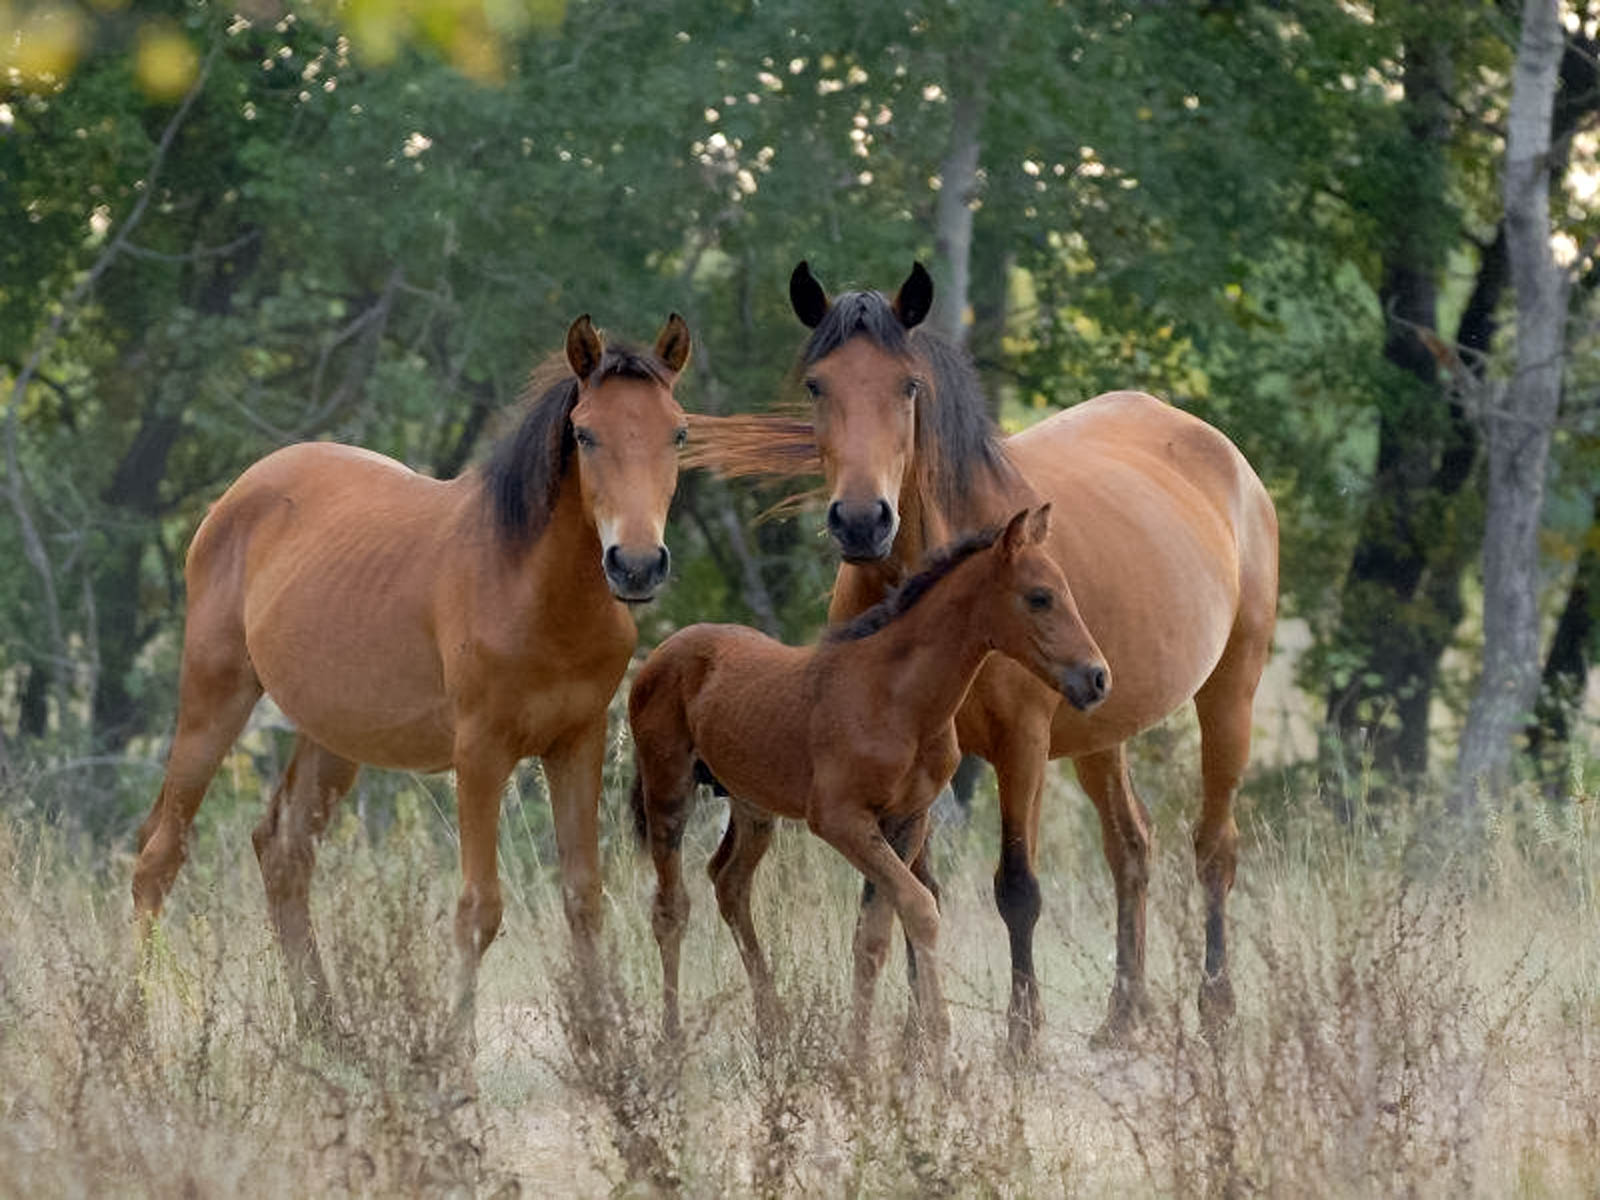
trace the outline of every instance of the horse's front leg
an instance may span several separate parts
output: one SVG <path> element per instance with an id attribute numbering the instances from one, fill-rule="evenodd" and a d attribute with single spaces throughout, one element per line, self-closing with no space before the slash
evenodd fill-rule
<path id="1" fill-rule="evenodd" d="M 603 916 L 603 901 L 598 826 L 606 735 L 606 722 L 604 712 L 557 742 L 542 758 L 550 793 L 566 916 L 572 938 L 574 958 L 582 979 L 591 983 L 598 980 L 599 951 L 598 942 Z"/>
<path id="2" fill-rule="evenodd" d="M 514 750 L 501 740 L 464 731 L 458 735 L 454 758 L 456 775 L 463 887 L 455 919 L 455 934 L 460 964 L 458 998 L 454 1023 L 458 1034 L 466 1037 L 470 1046 L 473 1033 L 477 971 L 482 955 L 499 930 L 503 908 L 497 870 L 497 832 L 502 791 L 517 760 Z"/>

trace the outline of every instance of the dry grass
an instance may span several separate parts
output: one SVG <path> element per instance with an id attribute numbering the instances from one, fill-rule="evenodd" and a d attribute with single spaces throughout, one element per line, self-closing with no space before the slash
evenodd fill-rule
<path id="1" fill-rule="evenodd" d="M 1553 807 L 1519 796 L 1468 854 L 1426 806 L 1351 830 L 1331 825 L 1319 804 L 1282 802 L 1296 818 L 1251 825 L 1232 920 L 1239 1020 L 1223 1045 L 1199 1039 L 1193 1008 L 1200 921 L 1180 803 L 1159 804 L 1149 964 L 1159 1012 L 1136 1051 L 1089 1051 L 1111 978 L 1110 895 L 1088 806 L 1063 781 L 1048 802 L 1039 949 L 1049 1019 L 1036 1065 L 1014 1072 L 1002 1060 L 1009 964 L 989 893 L 994 822 L 988 813 L 940 840 L 955 1065 L 946 1079 L 900 1069 L 905 986 L 897 963 L 881 995 L 874 1060 L 850 1062 L 842 1051 L 856 882 L 835 856 L 800 830 L 784 830 L 757 884 L 758 916 L 787 1006 L 787 1028 L 758 1048 L 741 966 L 698 871 L 685 962 L 687 1039 L 675 1050 L 656 1038 L 659 988 L 647 906 L 654 880 L 619 828 L 608 830 L 612 981 L 603 996 L 581 993 L 566 973 L 560 901 L 541 836 L 523 820 L 506 821 L 507 924 L 483 971 L 472 1072 L 447 1035 L 455 868 L 439 792 L 408 786 L 381 836 L 350 814 L 330 832 L 320 863 L 313 908 L 340 999 L 341 1035 L 315 1042 L 296 1034 L 247 839 L 253 812 L 209 814 L 151 953 L 141 962 L 130 935 L 127 849 L 108 852 L 29 815 L 20 790 L 0 799 L 0 1195 L 620 1194 L 889 1195 L 1592 1195 L 1600 1190 L 1600 986 L 1593 799 Z M 719 813 L 708 801 L 691 827 L 688 856 L 709 856 Z M 1156 768 L 1150 794 L 1181 794 L 1189 781 Z"/>

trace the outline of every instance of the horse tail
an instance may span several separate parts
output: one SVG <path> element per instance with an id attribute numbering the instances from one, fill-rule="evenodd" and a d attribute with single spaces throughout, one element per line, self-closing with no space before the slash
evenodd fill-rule
<path id="1" fill-rule="evenodd" d="M 648 838 L 648 826 L 645 803 L 643 775 L 636 750 L 634 760 L 634 776 L 630 796 L 630 803 L 637 846 L 642 848 L 646 845 Z"/>

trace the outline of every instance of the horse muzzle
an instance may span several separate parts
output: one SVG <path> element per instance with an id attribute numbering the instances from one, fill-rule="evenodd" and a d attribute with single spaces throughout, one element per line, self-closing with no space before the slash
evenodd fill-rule
<path id="1" fill-rule="evenodd" d="M 1079 711 L 1088 712 L 1099 706 L 1106 698 L 1110 690 L 1110 673 L 1103 663 L 1091 662 L 1068 667 L 1061 672 L 1058 681 L 1058 688 L 1072 706 Z"/>
<path id="2" fill-rule="evenodd" d="M 663 544 L 643 551 L 627 550 L 614 545 L 606 548 L 603 555 L 603 568 L 609 587 L 616 598 L 627 603 L 643 603 L 652 600 L 668 576 L 670 568 L 670 553 Z"/>
<path id="3" fill-rule="evenodd" d="M 846 561 L 859 563 L 881 560 L 889 555 L 898 529 L 898 515 L 888 501 L 880 498 L 864 503 L 849 503 L 837 499 L 828 506 L 826 521 L 829 534 L 833 537 Z"/>

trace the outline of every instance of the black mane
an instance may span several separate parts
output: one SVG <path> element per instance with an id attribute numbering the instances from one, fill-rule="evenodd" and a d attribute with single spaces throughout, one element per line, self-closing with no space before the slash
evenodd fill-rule
<path id="1" fill-rule="evenodd" d="M 917 572 L 877 604 L 845 623 L 831 627 L 823 634 L 823 641 L 828 643 L 858 640 L 876 633 L 906 613 L 942 579 L 968 558 L 994 545 L 1004 529 L 1004 525 L 995 525 L 967 535 L 925 556 Z"/>
<path id="2" fill-rule="evenodd" d="M 562 355 L 555 355 L 531 375 L 523 396 L 536 395 L 513 431 L 497 440 L 482 470 L 484 496 L 501 539 L 520 549 L 536 541 L 548 524 L 576 444 L 570 421 L 581 387 Z M 673 374 L 655 354 L 624 343 L 606 346 L 600 363 L 588 380 L 591 387 L 615 377 L 653 381 L 670 386 Z"/>
<path id="3" fill-rule="evenodd" d="M 813 365 L 858 336 L 865 336 L 892 355 L 923 358 L 932 374 L 931 386 L 919 396 L 916 426 L 916 450 L 924 491 L 957 528 L 971 525 L 980 515 L 970 509 L 979 481 L 1009 482 L 1015 474 L 989 413 L 975 369 L 967 354 L 924 325 L 907 332 L 885 295 L 875 291 L 850 291 L 836 296 L 800 352 L 802 369 Z"/>

